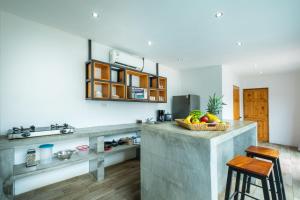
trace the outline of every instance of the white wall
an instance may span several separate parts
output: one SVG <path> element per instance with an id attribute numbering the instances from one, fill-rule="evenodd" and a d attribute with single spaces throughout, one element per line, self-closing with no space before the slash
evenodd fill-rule
<path id="1" fill-rule="evenodd" d="M 205 67 L 197 69 L 188 70 L 184 70 L 181 72 L 182 80 L 182 93 L 185 94 L 193 94 L 198 95 L 200 96 L 201 106 L 201 110 L 206 111 L 209 97 L 215 93 L 217 94 L 215 95 L 221 96 L 222 94 L 222 66 L 212 66 L 208 67 Z"/>
<path id="2" fill-rule="evenodd" d="M 223 119 L 228 120 L 233 120 L 233 85 L 238 86 L 240 85 L 239 76 L 228 66 L 224 66 L 223 64 L 222 69 L 222 87 L 223 101 L 223 102 L 227 104 L 223 106 L 222 115 Z"/>
<path id="3" fill-rule="evenodd" d="M 1 47 L 4 49 L 1 61 L 1 84 L 0 88 L 1 94 L 1 111 L 0 132 L 5 131 L 13 126 L 21 125 L 26 126 L 33 124 L 40 126 L 48 125 L 55 122 L 59 123 L 66 122 L 77 127 L 82 127 L 100 125 L 130 123 L 134 123 L 136 119 L 144 119 L 155 115 L 155 112 L 158 108 L 169 109 L 172 96 L 180 91 L 180 77 L 178 71 L 162 66 L 160 70 L 161 74 L 168 77 L 168 104 L 137 103 L 127 102 L 110 102 L 88 101 L 84 100 L 85 88 L 85 69 L 84 64 L 87 60 L 87 39 L 75 36 L 56 29 L 19 18 L 9 14 L 3 13 L 2 18 Z M 104 61 L 108 61 L 108 52 L 110 48 L 99 44 L 94 44 L 94 57 Z"/>
<path id="4" fill-rule="evenodd" d="M 269 108 L 270 142 L 280 144 L 296 146 L 300 143 L 300 125 L 299 121 L 300 117 L 300 109 L 299 104 L 300 96 L 300 92 L 299 88 L 300 84 L 300 72 L 296 72 L 292 73 L 268 75 L 245 77 L 241 77 L 241 86 L 244 88 L 260 88 L 265 87 L 269 88 Z"/>
<path id="5" fill-rule="evenodd" d="M 54 28 L 23 19 L 7 13 L 0 12 L 0 44 L 1 49 L 0 60 L 0 133 L 4 134 L 11 126 L 29 126 L 33 124 L 37 126 L 48 126 L 53 123 L 62 123 L 66 122 L 78 128 L 90 126 L 129 123 L 133 123 L 138 119 L 144 120 L 149 117 L 154 117 L 157 109 L 165 109 L 170 112 L 171 97 L 180 93 L 181 84 L 180 77 L 180 72 L 162 65 L 160 69 L 161 75 L 168 77 L 168 104 L 120 102 L 112 102 L 90 101 L 85 100 L 85 63 L 87 59 L 87 39 L 70 34 Z M 86 162 L 58 172 L 54 171 L 48 174 L 32 177 L 17 181 L 16 190 L 17 194 L 51 183 L 87 172 L 88 166 Z M 108 53 L 111 48 L 94 42 L 93 47 L 94 58 L 104 61 L 108 61 Z M 70 148 L 79 143 L 84 144 L 86 140 L 80 141 L 67 141 L 63 144 L 64 148 Z M 24 156 L 25 149 L 17 149 L 16 163 L 20 163 Z M 146 59 L 146 69 L 151 72 L 155 71 L 155 63 Z M 115 158 L 107 164 L 116 162 Z M 126 159 L 126 154 L 120 156 Z M 58 148 L 60 144 L 55 144 Z"/>

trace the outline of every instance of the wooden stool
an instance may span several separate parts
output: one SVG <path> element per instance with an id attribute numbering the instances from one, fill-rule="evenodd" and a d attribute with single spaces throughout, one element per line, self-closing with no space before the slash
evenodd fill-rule
<path id="1" fill-rule="evenodd" d="M 251 177 L 259 179 L 262 181 L 262 187 L 265 200 L 270 200 L 268 182 L 269 181 L 271 192 L 272 200 L 276 200 L 276 194 L 272 171 L 273 167 L 273 163 L 252 158 L 245 156 L 237 156 L 226 164 L 229 167 L 228 172 L 226 188 L 225 196 L 225 200 L 228 200 L 234 197 L 234 200 L 238 200 L 239 193 L 241 193 L 241 200 L 244 200 L 245 196 L 253 197 L 247 194 L 246 195 L 246 191 L 247 177 Z M 236 171 L 237 173 L 235 188 L 235 192 L 230 196 L 232 176 L 233 171 Z M 240 177 L 242 173 L 243 175 L 242 191 L 239 192 L 240 181 Z"/>
<path id="2" fill-rule="evenodd" d="M 255 157 L 261 158 L 272 161 L 272 162 L 274 165 L 274 171 L 276 187 L 278 195 L 278 199 L 281 200 L 286 200 L 286 198 L 284 186 L 283 181 L 280 164 L 279 157 L 279 152 L 278 150 L 264 147 L 255 146 L 251 146 L 246 149 L 247 156 L 252 157 L 252 158 Z M 251 192 L 250 191 L 250 185 L 251 181 L 249 177 L 247 188 L 247 193 Z"/>

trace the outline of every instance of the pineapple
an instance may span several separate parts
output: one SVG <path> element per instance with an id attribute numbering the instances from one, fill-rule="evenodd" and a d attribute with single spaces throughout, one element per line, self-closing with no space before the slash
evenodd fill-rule
<path id="1" fill-rule="evenodd" d="M 209 101 L 207 107 L 207 112 L 214 115 L 218 115 L 222 109 L 224 104 L 225 105 L 226 105 L 222 100 L 223 96 L 219 97 L 218 98 L 214 92 L 214 95 L 213 96 L 209 96 Z"/>

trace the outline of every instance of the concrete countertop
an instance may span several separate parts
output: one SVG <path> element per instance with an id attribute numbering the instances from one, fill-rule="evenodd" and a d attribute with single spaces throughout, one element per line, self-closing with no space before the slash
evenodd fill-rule
<path id="1" fill-rule="evenodd" d="M 163 133 L 164 134 L 176 134 L 179 136 L 187 136 L 192 137 L 196 139 L 201 139 L 210 140 L 211 143 L 216 143 L 216 144 L 241 134 L 247 130 L 256 126 L 256 122 L 246 121 L 230 121 L 230 128 L 225 131 L 192 131 L 181 127 L 176 124 L 176 122 L 172 122 L 157 124 L 152 125 L 146 124 L 142 126 L 142 129 L 155 129 L 157 134 Z"/>
<path id="2" fill-rule="evenodd" d="M 133 132 L 140 131 L 144 128 L 149 129 L 147 128 L 158 130 L 157 133 L 169 133 L 189 136 L 201 139 L 208 139 L 214 142 L 220 142 L 227 139 L 235 136 L 241 133 L 246 129 L 256 126 L 256 123 L 248 121 L 231 121 L 231 126 L 228 130 L 224 131 L 191 131 L 183 128 L 176 125 L 176 122 L 166 122 L 158 124 L 148 125 L 150 124 L 142 124 L 144 125 L 134 123 L 128 124 L 115 125 L 101 126 L 82 128 L 75 129 L 75 132 L 72 134 L 61 135 L 57 135 L 38 137 L 23 139 L 8 140 L 6 135 L 0 136 L 0 149 L 5 149 L 25 146 L 37 144 L 48 143 L 59 141 L 72 139 L 86 137 L 90 137 L 105 136 L 114 135 L 122 133 L 128 133 Z"/>
<path id="3" fill-rule="evenodd" d="M 101 126 L 82 128 L 75 129 L 75 131 L 73 134 L 57 135 L 38 137 L 23 139 L 8 140 L 6 135 L 3 134 L 0 138 L 0 150 L 3 149 L 7 149 L 11 148 L 20 147 L 37 144 L 48 143 L 78 138 L 89 137 L 106 136 L 119 134 L 124 133 L 136 132 L 141 130 L 141 125 L 139 124 L 133 123 L 131 124 L 111 125 L 105 126 Z"/>

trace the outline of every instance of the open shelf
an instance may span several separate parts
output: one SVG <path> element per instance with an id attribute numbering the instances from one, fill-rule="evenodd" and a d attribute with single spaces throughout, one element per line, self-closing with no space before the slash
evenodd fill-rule
<path id="1" fill-rule="evenodd" d="M 94 150 L 90 150 L 89 154 L 85 156 L 81 156 L 76 153 L 75 152 L 69 160 L 60 160 L 56 157 L 52 158 L 52 162 L 48 164 L 40 164 L 35 167 L 26 168 L 25 163 L 17 165 L 14 165 L 14 179 L 18 179 L 24 177 L 32 175 L 34 175 L 53 170 L 60 169 L 66 167 L 71 166 L 75 164 L 87 161 L 96 159 L 99 157 Z"/>
<path id="2" fill-rule="evenodd" d="M 123 84 L 116 83 L 112 83 L 111 86 L 111 98 L 114 99 L 125 99 L 125 85 Z"/>
<path id="3" fill-rule="evenodd" d="M 109 99 L 110 97 L 110 84 L 111 83 L 107 82 L 94 81 L 93 90 L 93 98 L 92 95 L 92 83 L 90 82 L 86 83 L 88 84 L 88 93 L 87 97 L 89 98 L 102 99 Z"/>
<path id="4" fill-rule="evenodd" d="M 149 77 L 149 88 L 152 89 L 157 89 L 158 87 L 158 77 Z"/>
<path id="5" fill-rule="evenodd" d="M 127 86 L 139 87 L 140 88 L 146 88 L 147 90 L 149 82 L 148 81 L 148 74 L 141 72 L 139 72 L 131 70 L 126 70 L 127 84 Z"/>
<path id="6" fill-rule="evenodd" d="M 125 69 L 123 68 L 117 67 L 112 65 L 111 68 L 111 82 L 114 83 L 120 83 L 125 84 Z"/>
<path id="7" fill-rule="evenodd" d="M 167 78 L 156 75 L 135 70 L 136 69 L 130 69 L 120 65 L 112 64 L 92 59 L 86 63 L 86 92 L 85 96 L 87 100 L 117 101 L 134 102 L 164 103 L 166 103 L 166 96 Z M 159 90 L 159 82 L 163 86 Z M 161 96 L 161 101 L 159 101 L 159 93 Z M 159 92 L 160 90 L 164 90 L 164 92 Z M 148 98 L 151 97 L 151 100 Z"/>
<path id="8" fill-rule="evenodd" d="M 167 87 L 167 79 L 163 77 L 159 77 L 158 82 L 158 88 L 161 89 L 166 89 Z"/>
<path id="9" fill-rule="evenodd" d="M 156 89 L 150 89 L 149 97 L 149 101 L 158 101 L 158 90 Z"/>
<path id="10" fill-rule="evenodd" d="M 88 75 L 87 79 L 91 79 L 93 78 L 98 80 L 109 81 L 110 79 L 110 65 L 106 63 L 100 62 L 90 62 L 88 65 L 87 73 Z"/>
<path id="11" fill-rule="evenodd" d="M 166 102 L 167 101 L 167 97 L 166 90 L 158 90 L 158 101 L 161 102 Z"/>
<path id="12" fill-rule="evenodd" d="M 127 89 L 127 99 L 139 101 L 148 101 L 148 89 L 145 88 L 133 87 L 128 86 Z"/>
<path id="13" fill-rule="evenodd" d="M 105 155 L 106 155 L 122 151 L 127 150 L 134 148 L 138 148 L 141 146 L 137 144 L 129 145 L 123 144 L 125 145 L 121 145 L 114 147 L 112 147 L 112 149 L 108 151 L 105 151 Z"/>

